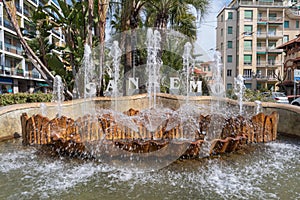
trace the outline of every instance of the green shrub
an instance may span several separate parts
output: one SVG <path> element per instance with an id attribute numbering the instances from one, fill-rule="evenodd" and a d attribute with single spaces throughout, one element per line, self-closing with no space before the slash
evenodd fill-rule
<path id="1" fill-rule="evenodd" d="M 27 93 L 18 93 L 14 94 L 1 94 L 0 97 L 0 106 L 3 106 L 15 104 L 29 103 L 34 102 L 50 102 L 52 98 L 52 94 L 38 93 L 31 94 Z"/>

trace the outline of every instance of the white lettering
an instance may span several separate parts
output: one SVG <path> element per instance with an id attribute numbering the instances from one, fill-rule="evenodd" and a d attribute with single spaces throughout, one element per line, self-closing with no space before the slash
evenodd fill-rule
<path id="1" fill-rule="evenodd" d="M 177 77 L 170 77 L 170 89 L 179 89 L 180 87 L 180 79 Z"/>
<path id="2" fill-rule="evenodd" d="M 192 81 L 190 81 L 190 92 L 194 92 L 195 89 L 197 89 L 197 92 L 202 92 L 202 81 L 196 81 L 198 82 Z"/>
<path id="3" fill-rule="evenodd" d="M 129 89 L 138 89 L 138 86 L 139 78 L 129 78 Z M 131 87 L 133 86 L 136 88 Z"/>

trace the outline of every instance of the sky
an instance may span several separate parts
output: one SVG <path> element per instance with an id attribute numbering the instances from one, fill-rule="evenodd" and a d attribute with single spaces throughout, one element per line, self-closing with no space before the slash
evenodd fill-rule
<path id="1" fill-rule="evenodd" d="M 199 58 L 204 61 L 208 61 L 212 59 L 213 52 L 216 47 L 216 34 L 215 29 L 217 25 L 217 21 L 216 17 L 220 10 L 232 0 L 212 0 L 210 4 L 210 6 L 207 13 L 202 20 L 200 26 L 198 26 L 198 28 L 197 33 L 198 31 L 196 46 L 195 46 L 197 50 L 201 52 L 199 53 L 204 55 Z"/>

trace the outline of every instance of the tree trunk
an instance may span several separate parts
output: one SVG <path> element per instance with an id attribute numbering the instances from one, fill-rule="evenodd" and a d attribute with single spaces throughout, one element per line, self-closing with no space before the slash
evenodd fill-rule
<path id="1" fill-rule="evenodd" d="M 105 34 L 106 20 L 108 8 L 110 0 L 98 0 L 98 12 L 99 20 L 97 26 L 98 26 L 99 38 L 99 78 L 98 95 L 103 96 L 103 90 L 101 89 L 103 84 L 103 74 L 104 56 Z"/>
<path id="2" fill-rule="evenodd" d="M 93 34 L 92 32 L 93 24 L 93 20 L 94 14 L 93 16 L 94 11 L 93 13 L 94 7 L 94 0 L 88 0 L 88 20 L 87 31 L 88 35 L 87 33 L 87 38 L 86 42 L 90 47 L 91 49 L 92 47 L 92 41 L 93 43 L 92 38 Z"/>
<path id="3" fill-rule="evenodd" d="M 22 34 L 18 23 L 16 19 L 16 11 L 14 3 L 13 2 L 15 1 L 11 1 L 8 3 L 12 5 L 8 5 L 7 1 L 5 0 L 2 1 L 5 9 L 11 22 L 20 41 L 20 42 L 24 49 L 28 57 L 34 66 L 39 72 L 45 80 L 51 87 L 53 83 L 51 81 L 55 80 L 54 79 L 54 77 L 47 68 L 37 56 L 34 52 L 30 47 L 27 42 L 24 38 Z M 72 93 L 70 93 L 67 89 L 67 95 L 71 97 L 72 97 Z"/>

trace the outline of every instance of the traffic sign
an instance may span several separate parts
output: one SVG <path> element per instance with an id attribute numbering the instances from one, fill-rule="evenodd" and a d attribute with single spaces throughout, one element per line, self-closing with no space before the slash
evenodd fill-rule
<path id="1" fill-rule="evenodd" d="M 294 81 L 300 81 L 300 70 L 298 69 L 296 70 L 295 68 L 294 73 Z"/>

